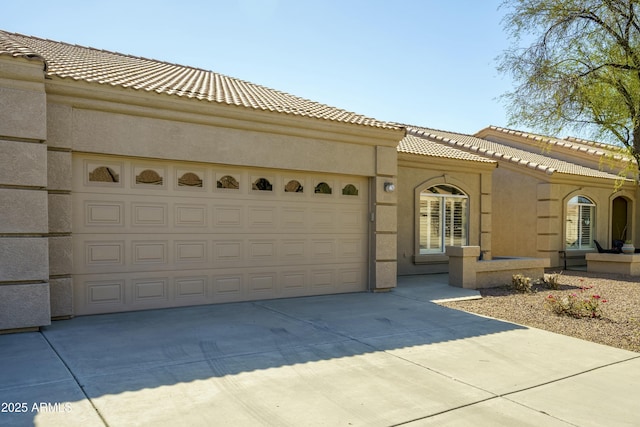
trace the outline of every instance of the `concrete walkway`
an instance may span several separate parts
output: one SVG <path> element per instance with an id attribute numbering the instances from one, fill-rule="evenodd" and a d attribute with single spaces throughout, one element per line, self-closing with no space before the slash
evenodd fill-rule
<path id="1" fill-rule="evenodd" d="M 448 309 L 429 302 L 438 299 L 477 296 L 477 292 L 446 287 L 446 275 L 403 278 L 398 289 L 386 294 L 353 294 L 194 307 L 86 317 L 56 322 L 39 333 L 0 335 L 0 426 L 218 426 L 316 426 L 442 426 L 640 426 L 640 354 Z"/>

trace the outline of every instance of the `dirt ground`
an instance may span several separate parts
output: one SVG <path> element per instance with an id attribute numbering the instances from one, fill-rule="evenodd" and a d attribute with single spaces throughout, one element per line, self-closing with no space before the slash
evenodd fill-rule
<path id="1" fill-rule="evenodd" d="M 519 293 L 506 286 L 481 290 L 482 299 L 466 301 L 449 302 L 441 304 L 449 307 L 545 330 L 640 353 L 640 278 L 616 275 L 597 274 L 578 271 L 564 271 L 559 277 L 560 286 L 558 290 L 552 290 L 542 285 L 533 285 L 533 293 Z M 598 317 L 575 317 L 568 315 L 559 315 L 551 311 L 549 301 L 567 301 L 570 297 L 580 301 L 589 300 L 596 303 Z"/>

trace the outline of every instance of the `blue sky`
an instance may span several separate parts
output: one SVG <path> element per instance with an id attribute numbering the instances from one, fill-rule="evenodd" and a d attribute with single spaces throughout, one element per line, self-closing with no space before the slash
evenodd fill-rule
<path id="1" fill-rule="evenodd" d="M 211 70 L 382 120 L 393 121 L 464 133 L 473 133 L 489 125 L 507 126 L 506 111 L 498 97 L 512 88 L 512 82 L 496 70 L 496 58 L 509 44 L 500 21 L 505 11 L 497 9 L 502 0 L 298 0 L 120 1 L 31 1 L 3 1 L 0 29 Z"/>

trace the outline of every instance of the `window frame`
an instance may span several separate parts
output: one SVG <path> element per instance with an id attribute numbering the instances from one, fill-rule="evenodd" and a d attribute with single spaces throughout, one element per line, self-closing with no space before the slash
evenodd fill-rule
<path id="1" fill-rule="evenodd" d="M 423 185 L 416 189 L 416 226 L 415 230 L 416 248 L 416 258 L 422 258 L 433 256 L 445 256 L 446 247 L 451 245 L 451 239 L 455 239 L 455 236 L 447 235 L 447 224 L 451 224 L 452 215 L 446 215 L 450 205 L 455 210 L 455 204 L 449 205 L 450 202 L 463 200 L 461 220 L 462 225 L 461 229 L 462 233 L 460 245 L 465 246 L 469 244 L 470 212 L 470 204 L 471 200 L 470 195 L 457 186 L 446 183 Z M 437 249 L 423 249 L 422 234 L 422 203 L 427 197 L 434 199 L 438 199 L 438 226 L 437 237 L 439 240 Z M 453 189 L 452 194 L 426 193 L 431 189 L 436 187 L 449 188 Z M 455 225 L 455 213 L 453 219 Z M 428 235 L 434 233 L 425 233 Z"/>
<path id="2" fill-rule="evenodd" d="M 578 251 L 593 250 L 595 246 L 593 241 L 595 238 L 597 214 L 597 205 L 593 199 L 582 194 L 577 194 L 568 199 L 565 205 L 564 237 L 565 235 L 564 244 L 565 250 L 570 251 Z M 584 234 L 584 212 L 585 208 L 589 208 L 589 216 L 587 225 L 589 228 L 589 233 L 587 245 L 583 244 Z M 577 229 L 572 233 L 569 226 L 574 216 L 577 220 Z M 576 212 L 570 219 L 570 210 L 574 207 L 578 208 Z M 573 245 L 569 243 L 571 233 L 576 236 Z"/>

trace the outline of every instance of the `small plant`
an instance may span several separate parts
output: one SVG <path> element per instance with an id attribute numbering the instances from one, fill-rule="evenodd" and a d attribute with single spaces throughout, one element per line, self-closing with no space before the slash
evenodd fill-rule
<path id="1" fill-rule="evenodd" d="M 555 273 L 551 274 L 544 274 L 542 280 L 542 284 L 548 289 L 554 290 L 558 290 L 560 286 L 559 282 L 561 273 Z"/>
<path id="2" fill-rule="evenodd" d="M 516 274 L 512 276 L 512 283 L 511 288 L 516 291 L 522 293 L 532 293 L 532 286 L 531 279 L 521 274 Z"/>
<path id="3" fill-rule="evenodd" d="M 553 312 L 559 315 L 564 315 L 579 318 L 585 317 L 594 318 L 598 318 L 602 317 L 602 304 L 608 301 L 597 294 L 593 294 L 585 297 L 584 292 L 592 287 L 582 287 L 579 294 L 575 293 L 558 297 L 552 294 L 548 295 L 545 301 L 546 306 Z"/>

